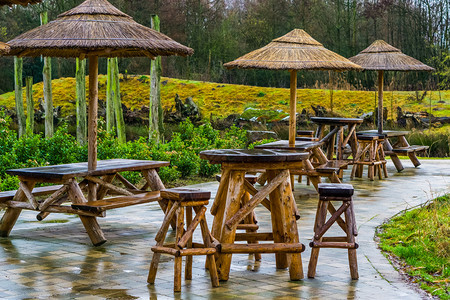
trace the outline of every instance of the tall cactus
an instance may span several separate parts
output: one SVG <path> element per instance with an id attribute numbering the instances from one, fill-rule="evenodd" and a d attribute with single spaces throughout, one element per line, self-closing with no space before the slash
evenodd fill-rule
<path id="1" fill-rule="evenodd" d="M 114 110 L 116 118 L 117 132 L 118 139 L 120 143 L 126 143 L 126 133 L 122 107 L 120 92 L 120 84 L 119 77 L 118 58 L 112 58 L 112 78 L 113 76 L 112 84 L 113 98 L 114 106 Z"/>
<path id="2" fill-rule="evenodd" d="M 54 129 L 53 122 L 53 101 L 52 97 L 51 66 L 51 57 L 44 57 L 43 79 L 44 89 L 43 87 L 45 106 L 45 137 L 48 138 L 53 136 Z M 40 13 L 41 21 L 41 25 L 48 24 L 48 17 L 47 12 Z"/>
<path id="3" fill-rule="evenodd" d="M 161 57 L 157 56 L 154 60 L 151 61 L 150 72 L 150 100 L 149 111 L 150 109 L 149 118 L 149 138 L 159 141 L 164 131 L 163 118 L 163 112 L 162 108 L 161 99 L 160 80 L 162 72 L 161 61 Z M 160 31 L 160 21 L 158 15 L 151 15 L 151 28 L 157 31 Z"/>
<path id="4" fill-rule="evenodd" d="M 33 85 L 33 77 L 31 76 L 27 76 L 26 79 L 26 98 L 27 108 L 26 129 L 26 133 L 29 137 L 33 134 L 34 128 L 34 112 L 33 91 L 32 89 Z"/>
<path id="5" fill-rule="evenodd" d="M 87 124 L 86 101 L 86 59 L 80 60 L 78 57 L 76 60 L 76 105 L 77 127 L 76 131 L 77 133 L 77 141 L 82 145 L 86 144 L 87 140 Z"/>
<path id="6" fill-rule="evenodd" d="M 15 97 L 16 111 L 18 122 L 18 133 L 19 137 L 23 136 L 26 132 L 26 120 L 24 111 L 23 100 L 23 81 L 22 77 L 23 63 L 23 58 L 14 57 L 14 64 L 15 86 Z"/>
<path id="7" fill-rule="evenodd" d="M 113 91 L 112 87 L 113 85 L 113 59 L 108 57 L 107 62 L 107 82 L 106 103 L 106 123 L 107 131 L 109 132 L 113 129 L 115 122 L 114 118 L 115 118 L 114 112 Z"/>

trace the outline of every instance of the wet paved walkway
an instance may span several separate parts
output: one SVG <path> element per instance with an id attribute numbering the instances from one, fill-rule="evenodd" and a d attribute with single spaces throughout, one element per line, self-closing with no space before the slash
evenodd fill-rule
<path id="1" fill-rule="evenodd" d="M 156 204 L 136 206 L 109 211 L 107 218 L 99 220 L 109 242 L 100 247 L 92 247 L 77 217 L 70 215 L 50 215 L 45 222 L 36 222 L 35 213 L 28 211 L 23 212 L 10 237 L 0 239 L 0 299 L 178 299 L 326 299 L 420 299 L 426 297 L 406 284 L 377 248 L 374 237 L 375 228 L 387 218 L 406 208 L 414 206 L 450 191 L 450 160 L 425 160 L 420 168 L 414 169 L 409 161 L 403 161 L 406 168 L 402 173 L 396 173 L 392 163 L 388 163 L 389 178 L 381 181 L 349 180 L 349 171 L 345 173 L 344 182 L 352 183 L 355 188 L 355 210 L 359 233 L 358 240 L 360 247 L 357 251 L 360 279 L 354 282 L 350 278 L 347 259 L 347 251 L 339 249 L 321 249 L 316 278 L 290 283 L 288 270 L 276 270 L 274 254 L 262 254 L 262 262 L 255 262 L 250 255 L 234 255 L 229 281 L 214 289 L 210 286 L 209 275 L 204 271 L 204 257 L 194 257 L 193 281 L 182 281 L 182 294 L 173 295 L 173 257 L 162 256 L 155 286 L 148 286 L 146 282 L 151 255 L 150 247 L 155 244 L 154 237 L 163 219 L 163 215 Z M 302 184 L 296 184 L 295 197 L 302 217 L 299 221 L 300 241 L 308 247 L 302 255 L 303 268 L 306 275 L 310 252 L 309 245 L 318 197 L 313 188 Z M 258 220 L 263 228 L 268 226 L 268 214 L 264 208 L 257 208 Z M 215 192 L 218 186 L 216 182 L 196 186 Z"/>

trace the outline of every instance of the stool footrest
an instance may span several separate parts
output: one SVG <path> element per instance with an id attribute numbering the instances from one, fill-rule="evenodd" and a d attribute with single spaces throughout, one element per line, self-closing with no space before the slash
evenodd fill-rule
<path id="1" fill-rule="evenodd" d="M 218 248 L 220 253 L 280 253 L 300 253 L 305 250 L 305 246 L 300 243 L 288 243 L 290 244 L 282 243 L 273 243 L 269 244 L 220 244 Z"/>
<path id="2" fill-rule="evenodd" d="M 204 255 L 208 255 L 215 254 L 217 250 L 214 248 L 198 248 L 180 249 L 176 249 L 168 247 L 158 246 L 154 246 L 150 249 L 155 253 L 162 253 L 172 255 L 176 257 L 187 256 Z"/>
<path id="3" fill-rule="evenodd" d="M 314 241 L 310 243 L 310 247 L 315 248 L 334 248 L 353 249 L 358 249 L 359 246 L 358 243 L 338 242 L 324 242 Z"/>
<path id="4" fill-rule="evenodd" d="M 236 229 L 245 230 L 253 230 L 255 231 L 259 229 L 259 226 L 256 224 L 239 224 Z"/>
<path id="5" fill-rule="evenodd" d="M 251 233 L 236 233 L 235 240 L 236 241 L 247 241 L 251 242 L 258 241 L 272 241 L 274 240 L 272 231 L 268 233 L 254 232 Z"/>

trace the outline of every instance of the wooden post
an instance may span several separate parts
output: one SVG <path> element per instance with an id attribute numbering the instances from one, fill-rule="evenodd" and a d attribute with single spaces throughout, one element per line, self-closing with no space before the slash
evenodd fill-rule
<path id="1" fill-rule="evenodd" d="M 48 138 L 52 137 L 54 129 L 53 126 L 53 101 L 52 97 L 51 66 L 51 57 L 45 57 L 44 59 L 43 78 L 43 82 L 44 86 L 43 90 L 45 106 L 45 137 Z M 48 21 L 48 17 L 47 12 L 43 12 L 40 16 L 41 20 L 41 25 L 45 25 Z"/>
<path id="2" fill-rule="evenodd" d="M 161 57 L 159 56 L 151 61 L 150 70 L 150 100 L 149 127 L 149 139 L 154 139 L 159 142 L 164 129 L 163 126 L 163 113 L 161 101 L 161 97 L 160 80 L 162 71 L 161 62 Z M 159 32 L 160 30 L 160 18 L 156 15 L 151 15 L 151 28 Z"/>
<path id="3" fill-rule="evenodd" d="M 384 75 L 382 70 L 380 70 L 378 76 L 378 133 L 381 134 L 383 133 L 383 79 Z"/>
<path id="4" fill-rule="evenodd" d="M 89 104 L 88 127 L 88 170 L 91 171 L 96 170 L 97 166 L 97 124 L 98 102 L 98 56 L 89 56 Z M 94 201 L 96 197 L 96 184 L 92 182 L 89 183 L 88 201 Z"/>
<path id="5" fill-rule="evenodd" d="M 329 71 L 330 85 L 330 108 L 331 114 L 333 111 L 333 101 L 334 85 L 334 73 L 333 71 Z"/>
<path id="6" fill-rule="evenodd" d="M 27 78 L 26 76 L 26 94 L 27 112 L 26 129 L 26 133 L 29 137 L 33 134 L 34 126 L 34 110 L 33 93 L 32 89 L 33 85 L 33 78 L 32 76 L 28 76 Z"/>
<path id="7" fill-rule="evenodd" d="M 86 70 L 86 59 L 80 60 L 78 57 L 76 60 L 76 105 L 77 127 L 77 141 L 83 146 L 87 141 L 87 127 L 86 104 L 86 86 L 85 82 Z"/>
<path id="8" fill-rule="evenodd" d="M 108 57 L 107 62 L 107 82 L 106 103 L 106 127 L 108 132 L 109 132 L 113 129 L 115 121 L 114 116 L 114 110 L 113 93 L 114 93 L 112 88 L 113 84 L 113 59 Z"/>
<path id="9" fill-rule="evenodd" d="M 23 58 L 14 57 L 14 64 L 15 86 L 15 96 L 16 112 L 18 119 L 18 131 L 19 137 L 25 134 L 26 130 L 25 131 L 26 121 L 24 112 L 23 101 L 23 90 L 22 92 L 23 85 L 22 78 L 23 62 Z"/>
<path id="10" fill-rule="evenodd" d="M 295 70 L 291 70 L 290 81 L 290 111 L 289 132 L 289 145 L 290 147 L 294 147 L 295 145 L 296 127 L 296 113 L 297 91 L 297 71 Z"/>
<path id="11" fill-rule="evenodd" d="M 112 84 L 113 96 L 114 110 L 116 118 L 117 133 L 118 139 L 120 143 L 126 143 L 125 123 L 124 122 L 122 106 L 120 92 L 119 72 L 118 65 L 118 58 L 112 58 L 112 78 L 113 76 Z"/>

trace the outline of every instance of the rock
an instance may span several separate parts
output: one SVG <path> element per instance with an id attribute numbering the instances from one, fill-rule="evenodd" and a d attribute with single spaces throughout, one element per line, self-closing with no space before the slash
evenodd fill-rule
<path id="1" fill-rule="evenodd" d="M 253 143 L 257 141 L 260 141 L 264 139 L 278 139 L 278 135 L 275 132 L 271 131 L 249 131 L 251 130 L 247 131 L 247 136 L 249 143 Z"/>
<path id="2" fill-rule="evenodd" d="M 194 123 L 200 122 L 202 118 L 197 104 L 193 100 L 191 96 L 185 99 L 184 103 L 180 98 L 178 94 L 176 94 L 175 101 L 175 106 L 173 106 L 168 110 L 165 111 L 165 121 L 171 123 L 178 123 L 183 121 L 189 118 Z M 175 111 L 172 109 L 175 108 Z"/>

